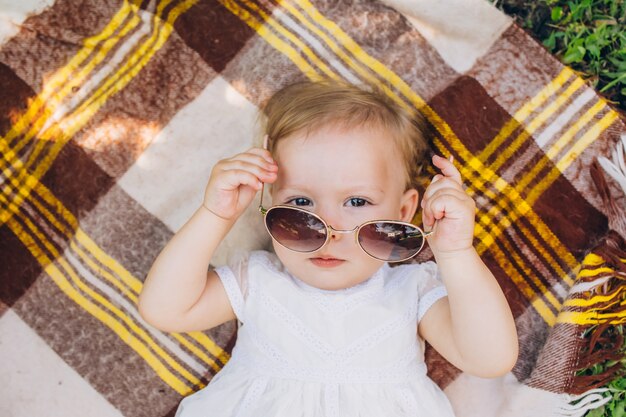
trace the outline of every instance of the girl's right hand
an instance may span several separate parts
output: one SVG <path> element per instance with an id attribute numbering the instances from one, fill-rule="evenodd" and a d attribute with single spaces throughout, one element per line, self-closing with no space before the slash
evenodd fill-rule
<path id="1" fill-rule="evenodd" d="M 272 183 L 276 180 L 278 168 L 270 153 L 266 150 L 261 148 L 252 148 L 247 151 L 236 155 L 231 158 L 221 160 L 213 167 L 209 181 L 205 190 L 203 206 L 214 214 L 226 220 L 234 220 L 238 218 L 253 200 L 257 191 L 261 190 L 262 182 Z"/>

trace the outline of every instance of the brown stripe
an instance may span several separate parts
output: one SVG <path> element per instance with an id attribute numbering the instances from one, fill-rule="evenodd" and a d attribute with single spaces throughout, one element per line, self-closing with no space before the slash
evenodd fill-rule
<path id="1" fill-rule="evenodd" d="M 89 157 L 85 151 L 70 141 L 62 150 L 53 164 L 41 181 L 70 212 L 80 219 L 96 205 L 99 198 L 107 192 L 113 185 L 113 179 L 100 169 Z"/>
<path id="2" fill-rule="evenodd" d="M 504 125 L 511 119 L 510 115 L 488 96 L 485 90 L 475 79 L 465 76 L 461 76 L 429 102 L 434 111 L 446 122 L 472 154 L 478 154 L 499 132 Z"/>
<path id="3" fill-rule="evenodd" d="M 217 72 L 221 72 L 226 66 L 237 54 L 249 39 L 255 35 L 255 31 L 250 28 L 238 18 L 216 1 L 210 0 L 201 0 L 186 13 L 177 20 L 174 26 L 176 31 L 185 44 L 199 54 L 204 61 Z"/>
<path id="4" fill-rule="evenodd" d="M 23 244 L 12 232 L 5 223 L 0 228 L 0 263 L 2 266 L 0 269 L 0 298 L 3 303 L 10 307 L 23 296 L 35 281 L 42 271 L 42 267 L 36 262 L 29 251 L 25 248 Z"/>
<path id="5" fill-rule="evenodd" d="M 514 317 L 518 317 L 525 312 L 529 305 L 529 300 L 524 295 L 517 285 L 512 281 L 508 273 L 505 272 L 500 265 L 501 260 L 497 261 L 494 257 L 493 253 L 488 251 L 483 254 L 481 258 L 493 274 L 498 282 L 508 302 Z"/>
<path id="6" fill-rule="evenodd" d="M 22 244 L 5 224 L 0 227 L 0 277 L 0 299 L 5 308 L 11 306 L 28 290 L 42 270 Z M 7 65 L 0 63 L 0 111 L 0 135 L 5 135 L 10 128 L 12 119 L 25 109 L 27 100 L 34 95 L 34 91 Z M 12 197 L 7 196 L 12 201 Z"/>
<path id="7" fill-rule="evenodd" d="M 540 316 L 534 308 L 528 308 L 515 319 L 518 337 L 519 351 L 518 359 L 512 371 L 518 381 L 525 381 L 530 375 L 535 367 L 538 356 L 546 341 L 550 328 L 546 323 L 543 317 Z"/>
<path id="8" fill-rule="evenodd" d="M 27 108 L 28 99 L 34 96 L 35 92 L 8 66 L 0 61 L 0 136 L 4 136 L 10 130 L 12 122 Z"/>
<path id="9" fill-rule="evenodd" d="M 428 368 L 428 376 L 443 389 L 444 389 L 460 375 L 463 372 L 451 364 L 446 360 L 433 348 L 428 344 L 426 343 L 425 358 Z"/>
<path id="10" fill-rule="evenodd" d="M 536 213 L 549 225 L 551 230 L 562 243 L 576 258 L 580 259 L 593 244 L 607 232 L 608 219 L 594 207 L 590 205 L 572 185 L 564 177 L 559 176 L 547 190 L 538 198 L 533 207 Z"/>
<path id="11" fill-rule="evenodd" d="M 466 74 L 476 79 L 483 86 L 487 93 L 491 97 L 509 114 L 513 114 L 523 105 L 534 96 L 560 73 L 563 67 L 544 47 L 535 41 L 522 29 L 515 24 L 511 24 L 483 56 L 478 59 L 475 66 Z"/>

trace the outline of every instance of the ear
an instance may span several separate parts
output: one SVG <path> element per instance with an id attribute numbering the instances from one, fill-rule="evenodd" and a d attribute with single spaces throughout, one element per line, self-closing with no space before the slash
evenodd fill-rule
<path id="1" fill-rule="evenodd" d="M 405 191 L 403 195 L 401 200 L 400 215 L 400 219 L 405 222 L 410 222 L 413 218 L 416 211 L 419 198 L 419 192 L 415 189 L 410 189 Z"/>

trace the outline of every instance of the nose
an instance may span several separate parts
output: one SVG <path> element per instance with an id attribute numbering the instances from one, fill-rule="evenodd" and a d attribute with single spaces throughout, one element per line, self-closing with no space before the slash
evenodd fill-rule
<path id="1" fill-rule="evenodd" d="M 325 210 L 317 214 L 326 222 L 329 227 L 328 231 L 330 239 L 335 241 L 341 239 L 342 236 L 348 232 L 341 227 L 346 223 L 341 218 L 340 213 L 334 213 L 329 210 Z"/>

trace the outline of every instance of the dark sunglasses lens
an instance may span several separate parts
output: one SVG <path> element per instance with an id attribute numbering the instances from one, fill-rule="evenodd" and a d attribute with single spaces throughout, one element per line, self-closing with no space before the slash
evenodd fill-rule
<path id="1" fill-rule="evenodd" d="M 289 249 L 300 252 L 312 252 L 322 247 L 326 239 L 326 227 L 318 218 L 306 212 L 300 210 L 283 207 L 276 207 L 269 210 L 265 217 L 266 226 L 272 238 L 282 245 Z"/>
<path id="2" fill-rule="evenodd" d="M 417 254 L 421 249 L 424 243 L 424 235 L 417 227 L 401 224 L 389 222 L 378 222 L 365 225 L 360 229 L 358 237 L 359 242 L 364 251 L 370 255 L 378 259 L 393 262 L 407 259 Z"/>

